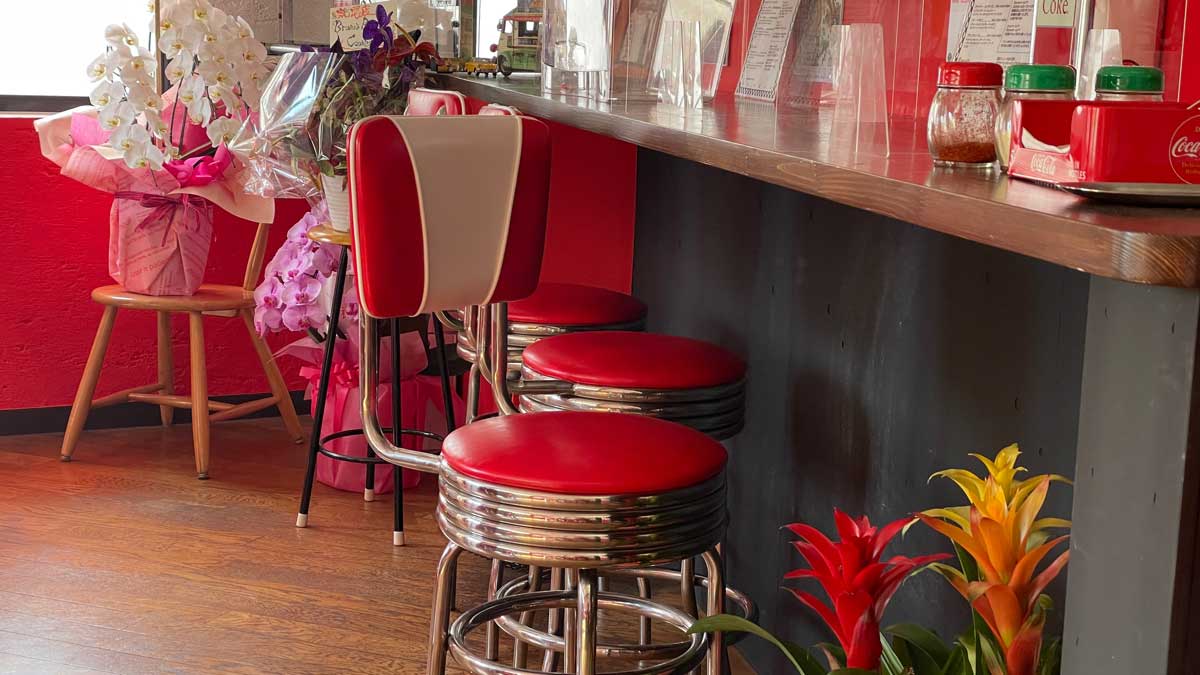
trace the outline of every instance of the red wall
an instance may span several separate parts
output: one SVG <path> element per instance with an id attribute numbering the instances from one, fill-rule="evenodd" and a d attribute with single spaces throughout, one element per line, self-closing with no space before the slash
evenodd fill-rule
<path id="1" fill-rule="evenodd" d="M 0 222 L 9 258 L 0 279 L 0 342 L 5 347 L 0 366 L 0 410 L 70 405 L 102 311 L 89 297 L 92 287 L 113 283 L 107 274 L 107 218 L 111 197 L 59 176 L 57 167 L 41 157 L 30 118 L 0 118 L 0 147 L 5 148 L 5 161 L 0 164 Z M 636 147 L 556 125 L 551 214 L 544 279 L 584 282 L 628 291 L 631 276 Z M 269 391 L 240 320 L 211 318 L 205 324 L 210 391 L 214 396 Z M 155 377 L 155 324 L 152 312 L 120 312 L 96 395 L 151 382 Z M 240 284 L 254 226 L 224 214 L 217 215 L 206 281 Z M 177 390 L 187 391 L 187 320 L 180 316 L 174 322 Z M 272 255 L 288 228 L 306 210 L 303 202 L 280 203 L 268 255 Z M 294 390 L 303 387 L 296 362 L 285 358 L 280 365 Z M 270 337 L 274 349 L 298 337 L 286 334 Z"/>

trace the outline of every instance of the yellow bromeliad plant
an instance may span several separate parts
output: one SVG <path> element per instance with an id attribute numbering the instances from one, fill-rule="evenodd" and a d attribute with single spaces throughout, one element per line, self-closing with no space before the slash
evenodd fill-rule
<path id="1" fill-rule="evenodd" d="M 989 644 L 982 644 L 982 656 L 991 675 L 1035 675 L 1041 655 L 1046 602 L 1042 600 L 1042 591 L 1066 567 L 1070 552 L 1065 550 L 1039 572 L 1038 566 L 1054 548 L 1068 539 L 1066 535 L 1050 538 L 1050 530 L 1070 528 L 1069 521 L 1056 518 L 1038 518 L 1052 482 L 1071 482 L 1062 476 L 1047 474 L 1018 479 L 1025 469 L 1015 465 L 1020 452 L 1015 444 L 1001 450 L 994 460 L 975 454 L 988 470 L 984 477 L 962 469 L 946 469 L 931 476 L 951 479 L 961 488 L 969 502 L 968 506 L 934 509 L 918 515 L 924 523 L 953 542 L 973 563 L 963 560 L 963 570 L 939 563 L 932 565 L 965 598 L 993 635 L 999 653 Z"/>

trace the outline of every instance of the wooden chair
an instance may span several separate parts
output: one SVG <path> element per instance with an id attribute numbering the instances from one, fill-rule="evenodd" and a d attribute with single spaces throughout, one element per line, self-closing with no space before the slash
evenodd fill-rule
<path id="1" fill-rule="evenodd" d="M 131 401 L 159 405 L 163 427 L 172 425 L 174 408 L 191 408 L 196 469 L 200 479 L 208 479 L 210 448 L 210 422 L 238 418 L 276 404 L 289 435 L 298 443 L 303 440 L 303 433 L 287 387 L 266 344 L 255 329 L 253 315 L 254 302 L 252 292 L 263 267 L 269 224 L 259 223 L 242 286 L 203 284 L 192 296 L 152 296 L 132 293 L 117 285 L 104 286 L 93 290 L 92 299 L 105 308 L 70 414 L 61 450 L 61 460 L 69 462 L 91 409 Z M 242 319 L 265 372 L 272 392 L 270 396 L 234 405 L 208 398 L 203 325 L 204 315 Z M 157 382 L 124 390 L 92 400 L 118 309 L 155 311 L 157 315 Z M 191 390 L 190 397 L 174 393 L 170 326 L 170 315 L 173 311 L 189 314 Z"/>

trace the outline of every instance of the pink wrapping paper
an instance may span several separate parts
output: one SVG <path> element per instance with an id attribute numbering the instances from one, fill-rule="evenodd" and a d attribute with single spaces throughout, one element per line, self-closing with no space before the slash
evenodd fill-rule
<path id="1" fill-rule="evenodd" d="M 427 431 L 442 435 L 446 433 L 440 379 L 417 376 L 427 364 L 423 345 L 418 334 L 408 333 L 401 337 L 401 372 L 402 428 Z M 346 333 L 355 337 L 337 343 L 321 430 L 322 437 L 345 430 L 362 428 L 361 399 L 357 361 L 357 331 L 350 330 Z M 344 491 L 362 491 L 365 486 L 365 465 L 337 461 L 319 454 L 315 477 L 319 482 Z M 300 374 L 309 381 L 309 396 L 314 397 L 319 382 L 323 345 L 305 337 L 281 349 L 277 354 L 294 356 L 310 364 L 300 369 Z M 390 338 L 384 338 L 381 345 L 380 382 L 376 404 L 381 425 L 388 427 L 392 424 Z M 360 434 L 330 441 L 325 447 L 337 453 L 358 457 L 366 457 L 366 443 Z M 393 466 L 376 465 L 374 490 L 378 496 L 394 490 Z M 407 448 L 435 450 L 439 445 L 431 439 L 408 435 L 401 438 Z M 420 480 L 419 472 L 404 470 L 404 488 L 416 487 Z M 456 424 L 462 424 L 463 404 L 455 396 Z M 311 412 L 315 416 L 316 402 L 314 398 Z"/>
<path id="2" fill-rule="evenodd" d="M 35 124 L 43 155 L 60 166 L 62 174 L 91 187 L 115 194 L 109 221 L 110 241 L 108 261 L 110 276 L 127 290 L 150 295 L 192 295 L 202 283 L 212 236 L 212 203 L 236 216 L 255 222 L 272 222 L 274 218 L 274 201 L 247 195 L 224 179 L 207 185 L 184 187 L 166 170 L 130 169 L 112 148 L 101 145 L 108 140 L 96 119 L 94 108 L 80 108 L 37 120 Z"/>

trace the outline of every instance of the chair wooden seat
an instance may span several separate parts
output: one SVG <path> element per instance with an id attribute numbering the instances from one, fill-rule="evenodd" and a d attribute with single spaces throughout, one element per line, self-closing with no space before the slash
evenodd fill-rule
<path id="1" fill-rule="evenodd" d="M 273 406 L 277 407 L 288 434 L 298 443 L 303 440 L 303 431 L 293 405 L 290 393 L 268 347 L 255 328 L 253 291 L 262 269 L 269 224 L 259 223 L 241 286 L 202 284 L 193 296 L 153 296 L 130 292 L 117 284 L 100 287 L 92 291 L 92 299 L 105 309 L 73 403 L 61 450 L 62 461 L 70 461 L 91 409 L 128 402 L 159 405 L 162 425 L 172 425 L 174 408 L 190 408 L 196 469 L 200 479 L 208 478 L 210 447 L 210 422 L 237 418 Z M 213 400 L 208 397 L 203 321 L 205 314 L 231 318 L 240 317 L 246 328 L 271 390 L 270 396 L 235 404 Z M 131 388 L 93 399 L 118 309 L 152 311 L 157 313 L 157 381 Z M 191 392 L 187 396 L 175 394 L 170 319 L 171 313 L 188 313 L 189 322 Z"/>
<path id="2" fill-rule="evenodd" d="M 179 312 L 234 312 L 245 309 L 253 309 L 255 304 L 252 293 L 239 286 L 212 284 L 202 284 L 195 294 L 190 296 L 150 296 L 131 292 L 118 285 L 103 286 L 93 290 L 92 299 L 99 304 L 127 309 Z"/>

